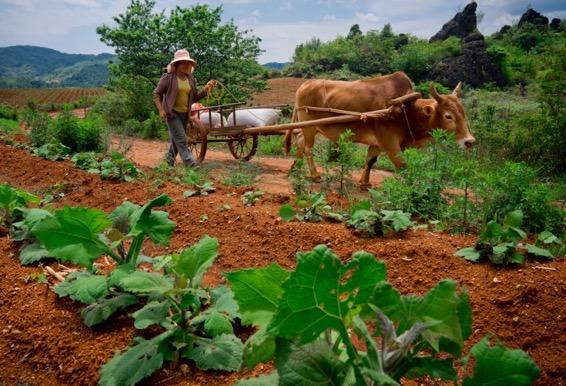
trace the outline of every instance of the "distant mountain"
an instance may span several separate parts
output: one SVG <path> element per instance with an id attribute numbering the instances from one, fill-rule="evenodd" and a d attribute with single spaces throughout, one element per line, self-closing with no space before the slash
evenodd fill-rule
<path id="1" fill-rule="evenodd" d="M 116 57 L 111 54 L 88 55 L 84 54 L 67 54 L 48 48 L 32 46 L 12 46 L 0 48 L 0 88 L 13 87 L 97 87 L 106 84 L 108 80 L 108 62 Z"/>
<path id="2" fill-rule="evenodd" d="M 283 63 L 279 62 L 271 62 L 263 64 L 263 68 L 264 67 L 268 69 L 276 69 L 280 70 L 281 69 L 288 64 L 290 63 L 288 62 Z"/>

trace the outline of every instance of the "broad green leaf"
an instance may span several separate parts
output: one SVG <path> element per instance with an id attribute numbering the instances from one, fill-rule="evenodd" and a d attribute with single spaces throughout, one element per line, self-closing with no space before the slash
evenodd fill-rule
<path id="1" fill-rule="evenodd" d="M 173 281 L 157 273 L 140 271 L 136 271 L 121 279 L 118 285 L 125 291 L 136 293 L 154 293 L 163 294 L 173 289 Z"/>
<path id="2" fill-rule="evenodd" d="M 125 352 L 121 353 L 117 350 L 113 358 L 101 368 L 99 386 L 132 386 L 161 368 L 164 358 L 159 349 L 160 344 L 172 335 L 174 331 L 167 331 L 149 340 L 141 338 L 135 346 L 128 348 Z"/>
<path id="3" fill-rule="evenodd" d="M 111 273 L 108 277 L 107 283 L 109 287 L 115 287 L 119 286 L 121 280 L 129 275 L 135 271 L 135 267 L 131 264 L 126 263 L 117 266 Z"/>
<path id="4" fill-rule="evenodd" d="M 276 312 L 269 326 L 269 331 L 278 336 L 290 339 L 299 336 L 301 344 L 311 342 L 327 329 L 342 331 L 349 325 L 358 305 L 365 304 L 373 293 L 377 284 L 385 279 L 385 267 L 383 263 L 377 262 L 372 255 L 364 252 L 357 252 L 346 266 L 342 265 L 340 260 L 327 246 L 319 245 L 313 251 L 306 253 L 298 253 L 298 262 L 296 270 L 290 274 L 289 278 L 283 285 L 284 292 Z"/>
<path id="5" fill-rule="evenodd" d="M 536 256 L 545 257 L 551 259 L 555 258 L 554 257 L 551 252 L 546 249 L 538 247 L 534 245 L 530 244 L 526 244 L 524 245 L 528 253 Z"/>
<path id="6" fill-rule="evenodd" d="M 243 362 L 246 367 L 251 370 L 260 362 L 265 363 L 269 362 L 275 354 L 276 345 L 275 344 L 275 337 L 267 332 L 266 327 L 262 327 L 247 339 L 244 345 Z"/>
<path id="7" fill-rule="evenodd" d="M 294 218 L 296 213 L 293 207 L 289 204 L 283 204 L 280 208 L 279 212 L 279 216 L 285 221 L 290 221 Z"/>
<path id="8" fill-rule="evenodd" d="M 484 243 L 491 244 L 501 236 L 503 232 L 502 226 L 495 221 L 491 220 L 493 221 L 488 222 L 484 231 L 480 233 L 478 240 L 478 244 Z"/>
<path id="9" fill-rule="evenodd" d="M 140 208 L 135 210 L 130 216 L 130 221 L 131 229 L 128 235 L 135 237 L 143 233 L 149 236 L 153 243 L 167 246 L 172 232 L 175 226 L 175 223 L 168 219 L 168 215 L 167 212 L 159 211 L 152 211 L 152 208 L 168 205 L 172 201 L 167 195 L 162 195 L 152 200 Z"/>
<path id="10" fill-rule="evenodd" d="M 234 333 L 232 325 L 234 318 L 239 317 L 238 310 L 238 306 L 234 299 L 232 291 L 228 287 L 220 286 L 212 290 L 211 297 L 211 304 L 206 310 L 199 315 L 192 319 L 192 323 L 197 324 L 204 323 L 204 330 L 212 337 L 223 334 L 232 334 Z"/>
<path id="11" fill-rule="evenodd" d="M 469 334 L 471 322 L 469 306 L 465 305 L 467 294 L 459 296 L 456 292 L 457 283 L 451 280 L 442 280 L 423 297 L 411 295 L 405 296 L 400 296 L 399 292 L 387 282 L 377 287 L 370 302 L 376 306 L 393 321 L 399 323 L 397 330 L 398 334 L 408 330 L 414 323 L 421 322 L 430 326 L 422 335 L 432 347 L 438 351 L 440 338 L 445 338 L 455 343 L 461 348 L 464 340 L 464 336 Z"/>
<path id="12" fill-rule="evenodd" d="M 101 298 L 105 297 L 108 293 L 108 288 L 106 278 L 105 276 L 95 275 L 84 271 L 71 274 L 67 276 L 66 280 L 58 284 L 54 287 L 54 291 L 61 297 L 68 296 L 74 300 L 80 301 L 85 304 L 91 304 Z"/>
<path id="13" fill-rule="evenodd" d="M 49 255 L 63 260 L 67 260 L 81 265 L 87 268 L 91 268 L 93 261 L 107 251 L 108 247 L 100 240 L 99 235 L 110 223 L 107 219 L 105 213 L 96 209 L 89 209 L 82 207 L 67 207 L 55 213 L 54 217 L 45 219 L 37 224 L 33 230 L 33 234 L 45 247 L 49 251 Z"/>
<path id="14" fill-rule="evenodd" d="M 232 319 L 226 315 L 218 312 L 212 311 L 214 312 L 208 312 L 202 313 L 198 316 L 192 319 L 192 324 L 199 324 L 204 322 L 204 329 L 207 334 L 213 337 L 224 334 L 233 334 Z"/>
<path id="15" fill-rule="evenodd" d="M 497 245 L 493 247 L 493 253 L 496 254 L 503 254 L 501 255 L 507 254 L 507 252 L 515 248 L 516 244 L 512 242 L 505 242 L 507 243 L 502 243 Z"/>
<path id="16" fill-rule="evenodd" d="M 22 265 L 26 265 L 34 263 L 40 260 L 49 256 L 48 252 L 40 243 L 36 241 L 36 242 L 25 246 L 20 252 L 19 258 Z"/>
<path id="17" fill-rule="evenodd" d="M 539 240 L 546 244 L 556 243 L 561 244 L 562 242 L 559 238 L 555 236 L 552 232 L 548 231 L 542 231 L 538 236 L 538 240 Z"/>
<path id="18" fill-rule="evenodd" d="M 225 275 L 230 283 L 236 300 L 238 304 L 243 325 L 252 325 L 264 327 L 268 325 L 276 309 L 283 291 L 282 286 L 283 282 L 289 277 L 289 273 L 278 265 L 274 263 L 267 267 L 256 269 L 244 269 L 237 271 L 226 273 Z"/>
<path id="19" fill-rule="evenodd" d="M 125 235 L 129 232 L 132 225 L 130 219 L 133 214 L 141 207 L 128 201 L 125 201 L 112 212 L 108 217 L 111 222 L 112 220 L 112 227 L 116 229 Z"/>
<path id="20" fill-rule="evenodd" d="M 500 385 L 527 386 L 534 384 L 539 375 L 540 371 L 533 360 L 523 351 L 518 349 L 512 350 L 507 348 L 499 343 L 495 346 L 491 348 L 488 337 L 484 337 L 482 340 L 472 347 L 471 354 L 475 359 L 475 365 L 472 378 L 466 377 L 463 382 L 463 386 L 496 386 Z"/>
<path id="21" fill-rule="evenodd" d="M 217 312 L 225 314 L 233 318 L 240 317 L 238 310 L 238 305 L 235 300 L 233 291 L 229 288 L 221 285 L 215 288 L 211 291 L 211 304 L 208 310 L 213 310 Z"/>
<path id="22" fill-rule="evenodd" d="M 465 258 L 465 259 L 473 262 L 477 262 L 480 258 L 481 256 L 479 252 L 474 248 L 476 247 L 466 247 L 468 248 L 463 248 L 459 250 L 454 255 L 459 256 Z"/>
<path id="23" fill-rule="evenodd" d="M 53 216 L 49 211 L 43 209 L 35 208 L 27 209 L 29 208 L 21 208 L 22 215 L 24 219 L 18 223 L 14 223 L 13 226 L 16 230 L 11 238 L 15 241 L 21 241 L 32 238 L 32 231 L 36 225 L 44 219 L 49 218 Z"/>
<path id="24" fill-rule="evenodd" d="M 401 230 L 405 230 L 410 228 L 414 225 L 411 219 L 410 214 L 399 210 L 392 211 L 386 210 L 382 210 L 383 215 L 384 213 L 383 221 L 387 221 L 393 223 L 391 225 L 395 232 L 399 232 Z"/>
<path id="25" fill-rule="evenodd" d="M 205 370 L 215 370 L 236 371 L 240 369 L 242 361 L 243 349 L 243 344 L 236 336 L 229 334 L 225 334 L 209 339 L 199 339 L 195 347 L 191 349 L 187 349 L 184 354 L 185 357 L 194 361 L 198 368 Z"/>
<path id="26" fill-rule="evenodd" d="M 86 325 L 89 327 L 96 325 L 108 319 L 113 314 L 119 310 L 123 309 L 138 302 L 138 298 L 134 295 L 130 294 L 120 294 L 107 299 L 103 299 L 91 304 L 82 310 L 81 314 Z"/>
<path id="27" fill-rule="evenodd" d="M 342 385 L 346 371 L 346 367 L 332 351 L 324 339 L 318 339 L 309 344 L 301 345 L 289 340 L 278 338 L 276 344 L 276 355 L 275 364 L 279 375 L 280 381 L 279 385 L 283 386 L 318 385 Z"/>
<path id="28" fill-rule="evenodd" d="M 263 375 L 255 378 L 251 378 L 237 381 L 233 386 L 279 386 L 279 374 L 274 370 L 271 374 L 267 375 Z"/>
<path id="29" fill-rule="evenodd" d="M 516 210 L 507 214 L 504 219 L 503 224 L 509 227 L 518 228 L 520 228 L 522 224 L 523 220 L 523 212 L 520 210 Z"/>
<path id="30" fill-rule="evenodd" d="M 218 240 L 205 235 L 201 239 L 198 243 L 186 249 L 182 252 L 173 256 L 173 263 L 172 267 L 175 272 L 187 280 L 190 280 L 190 286 L 194 288 L 199 286 L 205 273 L 212 265 L 218 253 Z"/>
<path id="31" fill-rule="evenodd" d="M 448 339 L 456 343 L 460 346 L 463 346 L 462 328 L 460 322 L 460 316 L 458 312 L 460 306 L 460 299 L 456 293 L 457 283 L 451 280 L 442 280 L 424 296 L 420 310 L 421 322 L 435 321 L 439 321 L 440 323 L 432 325 L 423 333 L 424 338 L 438 351 L 437 340 L 443 337 Z"/>
<path id="32" fill-rule="evenodd" d="M 169 301 L 152 301 L 147 303 L 144 307 L 132 314 L 135 320 L 134 324 L 137 329 L 144 329 L 154 324 L 159 324 L 164 321 L 169 312 L 170 306 Z"/>

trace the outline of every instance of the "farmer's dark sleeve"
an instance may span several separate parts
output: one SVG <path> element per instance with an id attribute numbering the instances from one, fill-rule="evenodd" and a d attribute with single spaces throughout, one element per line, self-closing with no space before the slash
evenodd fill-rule
<path id="1" fill-rule="evenodd" d="M 167 83 L 166 77 L 167 79 L 167 74 L 163 74 L 160 79 L 158 84 L 154 90 L 153 93 L 154 98 L 157 97 L 162 101 L 163 95 L 166 91 L 168 82 Z"/>

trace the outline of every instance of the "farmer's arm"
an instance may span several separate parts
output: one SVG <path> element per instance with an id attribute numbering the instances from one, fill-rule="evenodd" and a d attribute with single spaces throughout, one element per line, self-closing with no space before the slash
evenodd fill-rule
<path id="1" fill-rule="evenodd" d="M 166 89 L 167 83 L 165 79 L 166 78 L 166 74 L 164 74 L 161 78 L 156 88 L 154 89 L 153 94 L 153 100 L 158 110 L 161 117 L 161 118 L 165 119 L 166 117 L 166 113 L 164 109 L 162 104 L 163 94 L 165 93 Z"/>
<path id="2" fill-rule="evenodd" d="M 196 102 L 208 95 L 210 91 L 217 83 L 217 81 L 215 80 L 211 80 L 207 82 L 207 83 L 201 91 L 197 91 L 196 95 L 195 96 L 195 102 Z"/>

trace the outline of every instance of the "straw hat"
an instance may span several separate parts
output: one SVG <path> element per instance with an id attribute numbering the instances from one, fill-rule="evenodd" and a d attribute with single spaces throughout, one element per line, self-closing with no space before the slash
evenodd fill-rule
<path id="1" fill-rule="evenodd" d="M 196 68 L 197 63 L 196 60 L 192 59 L 187 49 L 180 49 L 180 50 L 175 51 L 173 60 L 168 64 L 167 69 L 171 69 L 172 65 L 177 62 L 184 61 L 188 61 L 193 63 Z"/>

